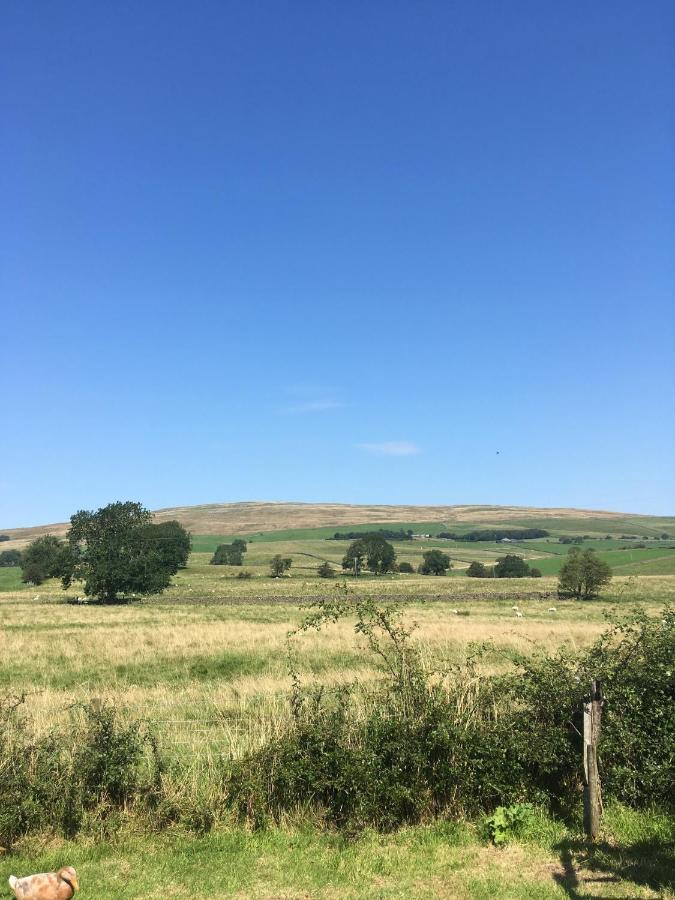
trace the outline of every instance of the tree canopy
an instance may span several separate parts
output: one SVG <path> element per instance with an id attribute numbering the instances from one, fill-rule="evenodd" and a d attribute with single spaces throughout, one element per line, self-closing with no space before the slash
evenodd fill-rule
<path id="1" fill-rule="evenodd" d="M 484 564 L 478 561 L 472 561 L 468 567 L 466 573 L 468 577 L 484 578 L 489 577 L 490 573 Z"/>
<path id="2" fill-rule="evenodd" d="M 495 529 L 480 529 L 463 533 L 447 532 L 439 532 L 436 537 L 462 542 L 494 542 L 504 540 L 518 541 L 548 537 L 550 533 L 546 529 L 530 528 L 499 528 Z"/>
<path id="3" fill-rule="evenodd" d="M 62 575 L 64 568 L 67 564 L 66 558 L 68 554 L 68 546 L 53 535 L 45 535 L 31 542 L 21 555 L 22 578 L 24 582 L 39 585 L 48 579 Z"/>
<path id="4" fill-rule="evenodd" d="M 500 578 L 511 578 L 528 577 L 530 574 L 530 568 L 523 558 L 513 554 L 508 554 L 497 560 L 494 567 L 494 576 Z"/>
<path id="5" fill-rule="evenodd" d="M 353 542 L 349 547 L 343 558 L 342 568 L 346 570 L 352 570 L 358 575 L 364 564 L 368 570 L 376 574 L 382 574 L 394 571 L 396 560 L 396 554 L 392 545 L 379 534 L 369 534 Z"/>
<path id="6" fill-rule="evenodd" d="M 581 551 L 579 547 L 573 546 L 568 553 L 567 557 L 559 573 L 559 590 L 564 593 L 569 593 L 578 598 L 589 598 L 597 595 L 599 588 L 609 583 L 612 577 L 610 566 L 598 557 L 593 549 Z"/>
<path id="7" fill-rule="evenodd" d="M 270 572 L 272 577 L 280 577 L 291 568 L 292 562 L 292 558 L 285 558 L 278 554 L 272 558 L 270 565 Z"/>
<path id="8" fill-rule="evenodd" d="M 222 544 L 218 545 L 210 561 L 210 565 L 226 565 L 241 566 L 243 562 L 243 553 L 240 547 L 233 544 Z"/>
<path id="9" fill-rule="evenodd" d="M 64 588 L 69 587 L 73 580 L 84 580 L 86 593 L 108 602 L 116 600 L 119 594 L 130 595 L 144 595 L 160 593 L 168 587 L 172 576 L 186 564 L 190 549 L 190 536 L 176 520 L 153 525 L 152 514 L 139 503 L 128 501 L 111 503 L 95 512 L 82 510 L 71 516 L 71 526 L 66 536 L 70 552 L 62 576 Z"/>
<path id="10" fill-rule="evenodd" d="M 452 564 L 449 555 L 437 549 L 433 549 L 423 554 L 423 561 L 419 568 L 420 574 L 437 576 L 445 574 L 447 570 L 451 568 Z"/>

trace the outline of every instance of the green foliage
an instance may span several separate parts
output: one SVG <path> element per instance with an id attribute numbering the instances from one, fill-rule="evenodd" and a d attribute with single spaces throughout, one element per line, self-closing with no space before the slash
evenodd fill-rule
<path id="1" fill-rule="evenodd" d="M 467 577 L 482 578 L 490 577 L 488 570 L 484 564 L 478 561 L 471 562 L 466 571 Z"/>
<path id="2" fill-rule="evenodd" d="M 332 539 L 335 540 L 355 540 L 370 536 L 378 536 L 391 541 L 412 541 L 413 537 L 413 533 L 412 529 L 405 530 L 401 528 L 399 529 L 387 529 L 382 528 L 369 532 L 356 531 L 342 532 L 335 532 Z"/>
<path id="3" fill-rule="evenodd" d="M 13 567 L 21 565 L 22 554 L 19 550 L 15 549 L 0 552 L 0 567 Z"/>
<path id="4" fill-rule="evenodd" d="M 497 560 L 494 567 L 494 576 L 500 578 L 507 578 L 528 577 L 530 573 L 530 568 L 523 558 L 513 554 L 509 554 Z"/>
<path id="5" fill-rule="evenodd" d="M 484 821 L 484 832 L 487 838 L 497 846 L 501 846 L 520 836 L 523 830 L 532 822 L 534 815 L 534 807 L 529 803 L 517 803 L 509 806 L 500 806 Z"/>
<path id="6" fill-rule="evenodd" d="M 292 562 L 292 558 L 285 558 L 278 554 L 272 558 L 270 565 L 270 572 L 272 577 L 276 578 L 280 577 L 291 568 Z"/>
<path id="7" fill-rule="evenodd" d="M 635 611 L 630 618 L 620 621 L 593 646 L 587 665 L 588 670 L 601 673 L 604 695 L 602 732 L 599 749 L 603 790 L 631 806 L 672 801 L 672 782 L 675 769 L 675 609 L 666 609 L 662 617 L 651 618 L 642 611 Z"/>
<path id="8" fill-rule="evenodd" d="M 643 617 L 615 625 L 604 638 L 584 653 L 514 657 L 515 671 L 499 676 L 479 676 L 477 665 L 484 651 L 478 649 L 465 666 L 448 670 L 426 669 L 397 608 L 349 596 L 313 604 L 314 612 L 305 619 L 301 632 L 353 616 L 355 633 L 365 639 L 381 668 L 383 678 L 374 686 L 302 689 L 298 674 L 294 673 L 291 727 L 268 744 L 234 764 L 228 780 L 229 801 L 241 816 L 259 825 L 279 820 L 303 799 L 312 804 L 333 825 L 350 829 L 371 826 L 384 831 L 440 813 L 469 816 L 506 807 L 494 820 L 494 838 L 516 831 L 528 819 L 524 800 L 568 811 L 579 804 L 581 777 L 581 724 L 584 695 L 592 678 L 599 677 L 605 685 L 608 699 L 600 750 L 600 767 L 606 794 L 636 805 L 670 803 L 670 780 L 675 742 L 675 708 L 672 671 L 665 668 L 668 646 L 672 650 L 675 622 L 671 611 L 659 622 Z M 644 685 L 648 678 L 658 711 L 655 725 L 654 706 Z M 655 661 L 644 674 L 645 659 Z"/>
<path id="9" fill-rule="evenodd" d="M 590 548 L 582 552 L 578 547 L 571 547 L 566 560 L 559 572 L 559 591 L 580 598 L 590 598 L 596 595 L 601 587 L 609 583 L 612 577 L 611 569 L 607 563 L 598 558 L 594 550 Z"/>
<path id="10" fill-rule="evenodd" d="M 4 534 L 0 534 L 0 542 L 5 542 L 11 540 L 11 537 L 8 535 Z"/>
<path id="11" fill-rule="evenodd" d="M 220 544 L 216 549 L 210 561 L 210 565 L 224 565 L 241 566 L 243 563 L 243 552 L 240 545 L 244 542 L 237 541 L 230 544 Z"/>
<path id="12" fill-rule="evenodd" d="M 252 573 L 247 570 L 243 570 L 239 572 L 238 571 L 237 578 L 242 579 L 249 579 L 252 577 Z"/>
<path id="13" fill-rule="evenodd" d="M 516 541 L 544 538 L 549 536 L 550 532 L 544 529 L 536 528 L 522 528 L 516 529 L 501 528 L 497 529 L 482 529 L 462 533 L 448 532 L 438 532 L 437 537 L 462 542 L 497 542 L 505 539 Z"/>
<path id="14" fill-rule="evenodd" d="M 376 574 L 383 574 L 395 570 L 396 556 L 393 546 L 379 534 L 368 534 L 352 543 L 343 557 L 342 568 L 359 574 L 364 564 L 368 570 Z"/>
<path id="15" fill-rule="evenodd" d="M 320 578 L 334 578 L 336 573 L 335 570 L 328 561 L 325 561 L 318 567 L 317 572 Z"/>
<path id="16" fill-rule="evenodd" d="M 84 707 L 82 723 L 70 722 L 67 730 L 49 733 L 40 739 L 32 738 L 18 712 L 23 698 L 3 698 L 0 703 L 0 843 L 9 848 L 21 836 L 32 831 L 47 830 L 71 836 L 79 831 L 88 813 L 93 812 L 100 819 L 105 819 L 133 802 L 153 803 L 158 788 L 163 767 L 154 741 L 137 723 L 122 724 L 113 708 L 95 706 Z"/>
<path id="17" fill-rule="evenodd" d="M 405 561 L 398 564 L 398 572 L 406 574 L 410 574 L 414 573 L 414 569 L 411 563 Z"/>
<path id="18" fill-rule="evenodd" d="M 449 555 L 437 549 L 433 549 L 423 554 L 423 561 L 419 568 L 419 573 L 423 575 L 445 575 L 446 571 L 452 567 L 452 564 Z"/>
<path id="19" fill-rule="evenodd" d="M 24 582 L 39 585 L 51 577 L 59 577 L 67 565 L 65 561 L 68 554 L 68 547 L 56 537 L 51 534 L 38 538 L 29 544 L 21 556 L 22 578 Z"/>
<path id="20" fill-rule="evenodd" d="M 68 565 L 63 567 L 62 578 L 65 589 L 76 579 L 84 581 L 86 593 L 108 602 L 116 601 L 118 594 L 139 595 L 160 593 L 168 587 L 173 575 L 186 564 L 190 546 L 190 536 L 178 522 L 152 524 L 152 514 L 137 502 L 116 502 L 96 511 L 80 511 L 71 517 L 71 525 L 67 537 L 70 552 Z"/>

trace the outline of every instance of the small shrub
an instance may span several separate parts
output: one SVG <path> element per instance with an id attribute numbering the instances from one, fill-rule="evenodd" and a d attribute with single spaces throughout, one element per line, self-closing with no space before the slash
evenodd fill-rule
<path id="1" fill-rule="evenodd" d="M 336 571 L 326 560 L 318 567 L 317 572 L 320 578 L 331 578 L 335 577 Z"/>
<path id="2" fill-rule="evenodd" d="M 238 571 L 237 578 L 240 579 L 249 579 L 252 577 L 252 573 L 248 570 L 243 570 L 239 572 Z"/>
<path id="3" fill-rule="evenodd" d="M 410 574 L 414 573 L 414 569 L 411 563 L 405 561 L 398 564 L 398 571 L 401 573 Z"/>
<path id="4" fill-rule="evenodd" d="M 497 846 L 501 846 L 520 836 L 522 832 L 532 821 L 534 814 L 534 807 L 528 803 L 516 803 L 506 807 L 501 805 L 484 821 L 484 833 L 487 839 L 491 841 Z"/>

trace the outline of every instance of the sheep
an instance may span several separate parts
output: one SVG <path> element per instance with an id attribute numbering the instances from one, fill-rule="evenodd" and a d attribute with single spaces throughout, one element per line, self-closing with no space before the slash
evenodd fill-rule
<path id="1" fill-rule="evenodd" d="M 516 617 L 520 617 L 521 618 L 523 617 L 523 613 L 521 611 L 517 611 L 516 613 Z"/>
<path id="2" fill-rule="evenodd" d="M 511 607 L 511 608 L 513 611 L 518 612 L 519 608 L 518 604 Z"/>
<path id="3" fill-rule="evenodd" d="M 557 612 L 557 608 L 555 607 L 550 607 L 549 609 L 548 607 L 548 612 L 554 613 Z"/>

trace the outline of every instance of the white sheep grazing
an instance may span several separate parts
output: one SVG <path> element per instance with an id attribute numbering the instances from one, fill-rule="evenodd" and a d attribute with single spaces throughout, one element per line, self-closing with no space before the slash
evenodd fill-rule
<path id="1" fill-rule="evenodd" d="M 549 609 L 548 607 L 548 612 L 552 612 L 553 613 L 557 612 L 557 608 L 555 607 L 550 607 Z"/>
<path id="2" fill-rule="evenodd" d="M 450 611 L 454 614 L 459 614 L 459 610 L 457 609 L 453 609 Z"/>
<path id="3" fill-rule="evenodd" d="M 518 605 L 513 605 L 511 609 L 516 612 L 518 612 L 519 608 Z"/>
<path id="4" fill-rule="evenodd" d="M 523 617 L 523 613 L 521 611 L 517 611 L 516 613 L 516 617 Z"/>

